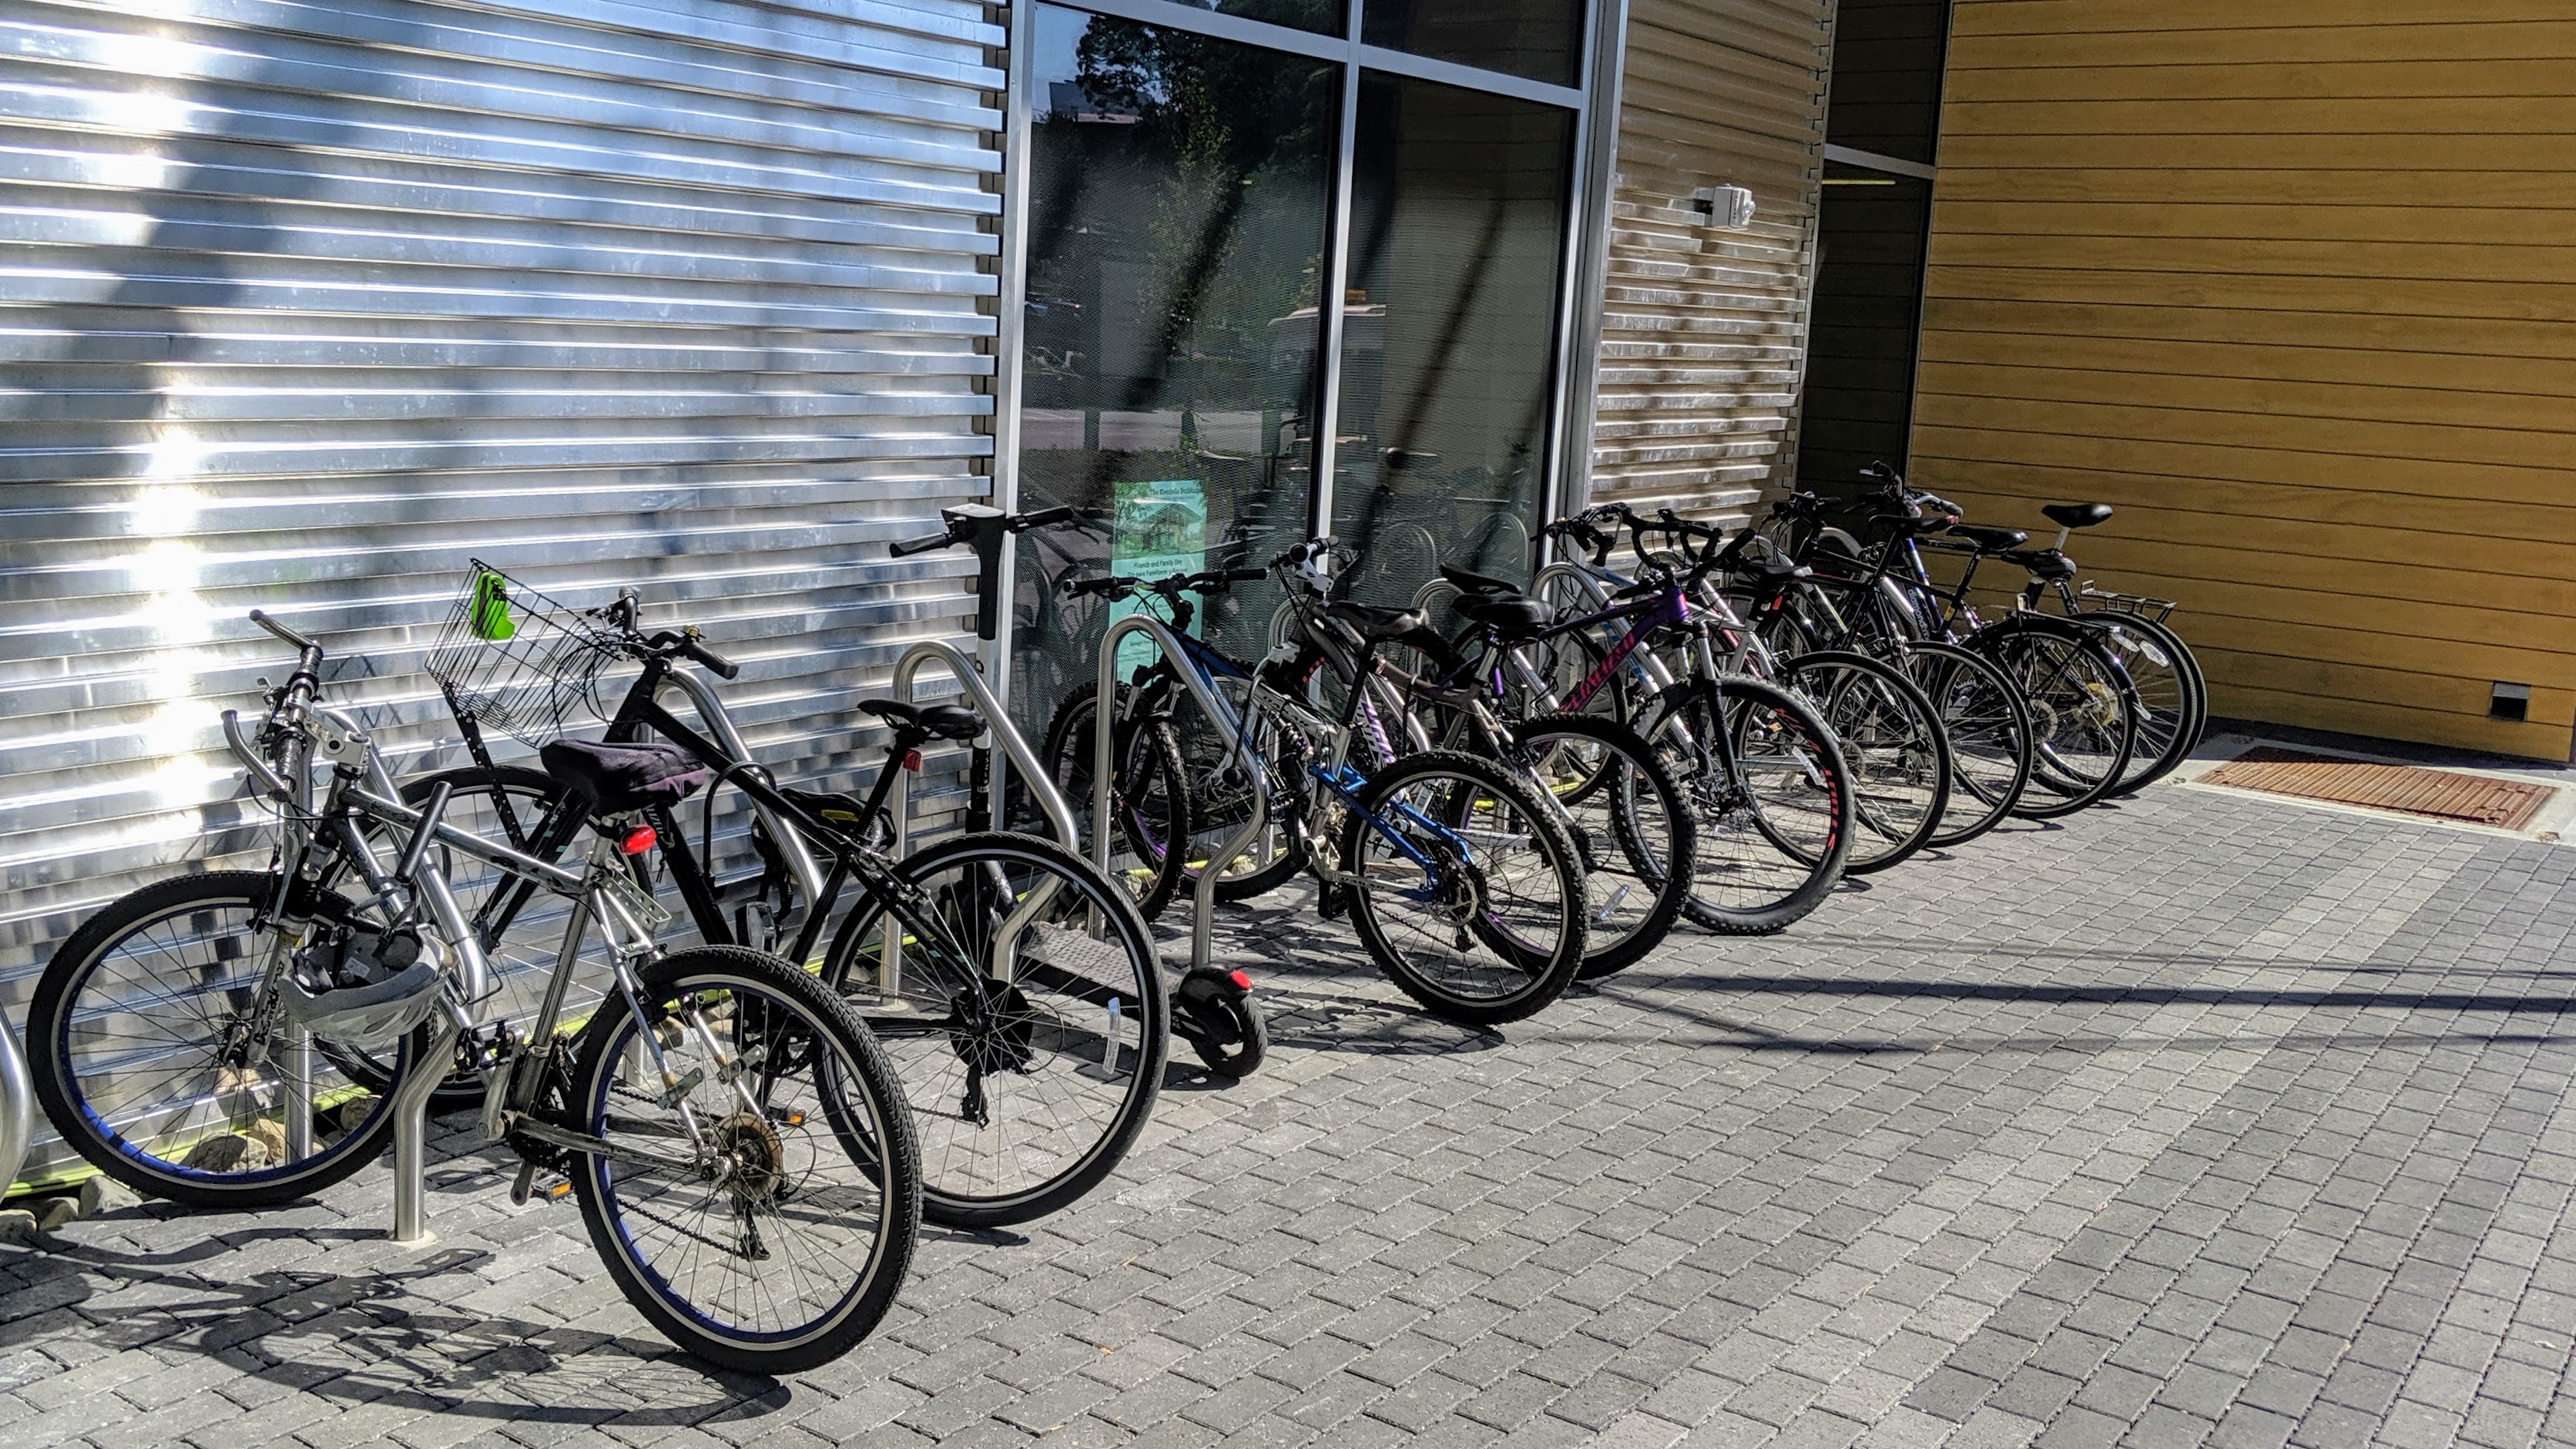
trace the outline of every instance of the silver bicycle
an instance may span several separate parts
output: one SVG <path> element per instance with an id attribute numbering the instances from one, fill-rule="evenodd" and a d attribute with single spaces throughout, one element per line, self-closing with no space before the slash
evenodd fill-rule
<path id="1" fill-rule="evenodd" d="M 251 617 L 300 653 L 253 736 L 225 711 L 225 740 L 284 829 L 272 868 L 177 876 L 112 902 L 58 949 L 38 985 L 29 1019 L 29 1065 L 38 1097 L 65 1140 L 103 1172 L 142 1192 L 194 1205 L 248 1208 L 302 1198 L 372 1162 L 399 1116 L 416 1113 L 454 1063 L 483 1077 L 482 1136 L 521 1159 L 512 1197 L 574 1195 L 593 1244 L 629 1302 L 675 1343 L 710 1362 L 752 1374 L 798 1371 L 835 1359 L 875 1327 L 904 1279 L 920 1212 L 921 1166 L 911 1120 L 877 1043 L 846 1002 L 777 957 L 733 946 L 662 952 L 653 934 L 667 919 L 631 867 L 652 842 L 641 812 L 691 795 L 710 773 L 666 747 L 554 744 L 542 753 L 547 772 L 586 802 L 589 848 L 554 864 L 446 823 L 447 789 L 409 806 L 359 721 L 323 701 L 320 646 L 256 612 Z M 555 966 L 536 1014 L 515 1028 L 494 1006 L 493 970 L 449 883 L 446 863 L 462 855 L 570 902 Z M 577 958 L 595 931 L 615 984 L 597 1010 L 578 1016 L 564 1009 Z M 420 1163 L 402 1162 L 407 1137 L 397 1137 L 397 1232 Z M 480 614 L 469 598 L 452 621 L 447 642 L 468 648 Z"/>

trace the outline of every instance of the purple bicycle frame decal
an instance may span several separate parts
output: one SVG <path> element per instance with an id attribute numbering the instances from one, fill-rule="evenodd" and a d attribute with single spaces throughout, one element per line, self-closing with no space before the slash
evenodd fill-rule
<path id="1" fill-rule="evenodd" d="M 1591 670 L 1559 707 L 1569 712 L 1578 711 L 1613 677 L 1633 652 L 1653 631 L 1686 623 L 1692 610 L 1678 584 L 1663 589 L 1650 604 L 1622 606 L 1564 623 L 1549 633 L 1571 632 L 1626 617 L 1631 623 L 1626 632 L 1610 645 L 1603 659 Z"/>

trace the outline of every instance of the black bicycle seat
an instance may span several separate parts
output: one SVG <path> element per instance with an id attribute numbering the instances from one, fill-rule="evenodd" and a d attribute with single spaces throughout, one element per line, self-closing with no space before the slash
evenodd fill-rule
<path id="1" fill-rule="evenodd" d="M 887 699 L 861 700 L 857 707 L 903 729 L 968 742 L 984 732 L 982 718 L 972 710 L 957 705 L 908 703 Z"/>
<path id="2" fill-rule="evenodd" d="M 2111 506 L 2097 503 L 2047 504 L 2040 510 L 2049 520 L 2069 529 L 2083 529 L 2102 523 L 2110 518 L 2114 511 Z"/>
<path id="3" fill-rule="evenodd" d="M 1366 604 L 1345 600 L 1332 602 L 1327 609 L 1327 617 L 1351 627 L 1367 640 L 1389 640 L 1403 637 L 1425 627 L 1423 616 L 1407 609 Z"/>
<path id="4" fill-rule="evenodd" d="M 1981 552 L 1996 553 L 2021 548 L 2028 540 L 2028 532 L 2009 528 L 1958 524 L 1947 529 L 1949 534 L 1970 542 Z"/>
<path id="5" fill-rule="evenodd" d="M 676 746 L 656 744 L 611 744 L 559 739 L 540 748 L 539 758 L 548 775 L 588 802 L 588 812 L 594 816 L 617 815 L 657 806 L 669 807 L 689 798 L 712 779 L 713 771 Z"/>
<path id="6" fill-rule="evenodd" d="M 1438 569 L 1442 578 L 1466 594 L 1518 594 L 1521 590 L 1521 585 L 1452 565 L 1444 564 Z"/>
<path id="7" fill-rule="evenodd" d="M 1553 622 L 1553 611 L 1541 601 L 1523 596 L 1468 595 L 1456 601 L 1454 608 L 1458 614 L 1493 631 L 1500 639 L 1511 640 L 1533 637 Z"/>
<path id="8" fill-rule="evenodd" d="M 2052 581 L 2073 578 L 2077 568 L 2066 555 L 2054 548 L 2006 550 L 1998 554 L 2004 561 L 2025 568 L 2036 578 L 2046 581 Z"/>
<path id="9" fill-rule="evenodd" d="M 1773 552 L 1739 556 L 1731 566 L 1735 573 L 1769 580 L 1781 580 L 1812 575 L 1812 570 Z"/>

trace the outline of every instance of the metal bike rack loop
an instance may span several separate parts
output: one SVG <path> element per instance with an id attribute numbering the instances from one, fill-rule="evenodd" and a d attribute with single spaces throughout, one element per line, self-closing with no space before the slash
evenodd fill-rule
<path id="1" fill-rule="evenodd" d="M 442 1013 L 433 1019 L 427 1053 L 399 1083 L 392 1096 L 394 1151 L 394 1203 L 392 1241 L 406 1247 L 424 1247 L 435 1240 L 427 1225 L 425 1191 L 427 1103 L 447 1075 L 440 1067 L 452 1060 L 460 1029 Z M 504 1090 L 497 1082 L 490 1090 Z"/>
<path id="2" fill-rule="evenodd" d="M 26 1061 L 14 1031 L 4 1016 L 0 1014 L 0 1193 L 4 1193 L 13 1182 L 23 1162 L 32 1129 L 32 1085 Z"/>
<path id="3" fill-rule="evenodd" d="M 914 680 L 923 663 L 940 662 L 972 698 L 986 721 L 987 732 L 997 740 L 1065 849 L 1079 856 L 1084 850 L 1078 827 L 1066 801 L 1033 751 L 1015 727 L 975 663 L 959 649 L 941 640 L 924 640 L 913 645 L 898 659 L 891 677 L 890 694 L 901 703 L 914 703 Z M 888 801 L 894 827 L 894 852 L 899 858 L 904 852 L 908 829 L 909 772 L 900 772 Z"/>
<path id="4" fill-rule="evenodd" d="M 1162 619 L 1142 612 L 1113 622 L 1100 645 L 1094 725 L 1093 821 L 1092 863 L 1106 875 L 1110 862 L 1111 778 L 1114 730 L 1110 727 L 1117 697 L 1119 645 L 1128 634 L 1143 632 L 1174 669 L 1212 725 L 1220 726 L 1232 715 L 1195 669 L 1186 664 L 1186 654 Z M 1206 969 L 1212 954 L 1212 924 L 1217 880 L 1249 850 L 1269 820 L 1268 790 L 1256 782 L 1251 815 L 1244 829 L 1203 866 L 1195 891 L 1190 970 Z M 1227 748 L 1248 779 L 1260 782 L 1259 765 L 1252 759 L 1237 728 Z M 1187 842 L 1173 842 L 1170 848 L 1183 850 Z"/>

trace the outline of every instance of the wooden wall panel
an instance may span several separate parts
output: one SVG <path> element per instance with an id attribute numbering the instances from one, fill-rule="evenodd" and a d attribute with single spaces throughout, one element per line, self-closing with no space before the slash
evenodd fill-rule
<path id="1" fill-rule="evenodd" d="M 1610 241 L 1591 483 L 1591 494 L 1739 516 L 1768 484 L 1789 475 L 1794 447 L 1793 415 L 1804 351 L 1830 47 L 1831 0 L 1636 0 L 1631 9 Z M 1759 211 L 1749 231 L 1716 230 L 1691 200 L 1696 189 L 1715 184 L 1743 185 L 1754 193 Z"/>
<path id="2" fill-rule="evenodd" d="M 2041 529 L 2039 502 L 2098 497 L 2121 512 L 2069 550 L 2103 585 L 2177 598 L 2223 714 L 2565 759 L 2576 718 L 2576 327 L 2576 15 L 2564 0 L 2274 0 L 1959 0 L 1951 37 L 1913 443 L 1916 480 L 1969 504 L 1980 520 Z M 2488 717 L 2497 680 L 2533 686 L 2527 722 Z"/>

